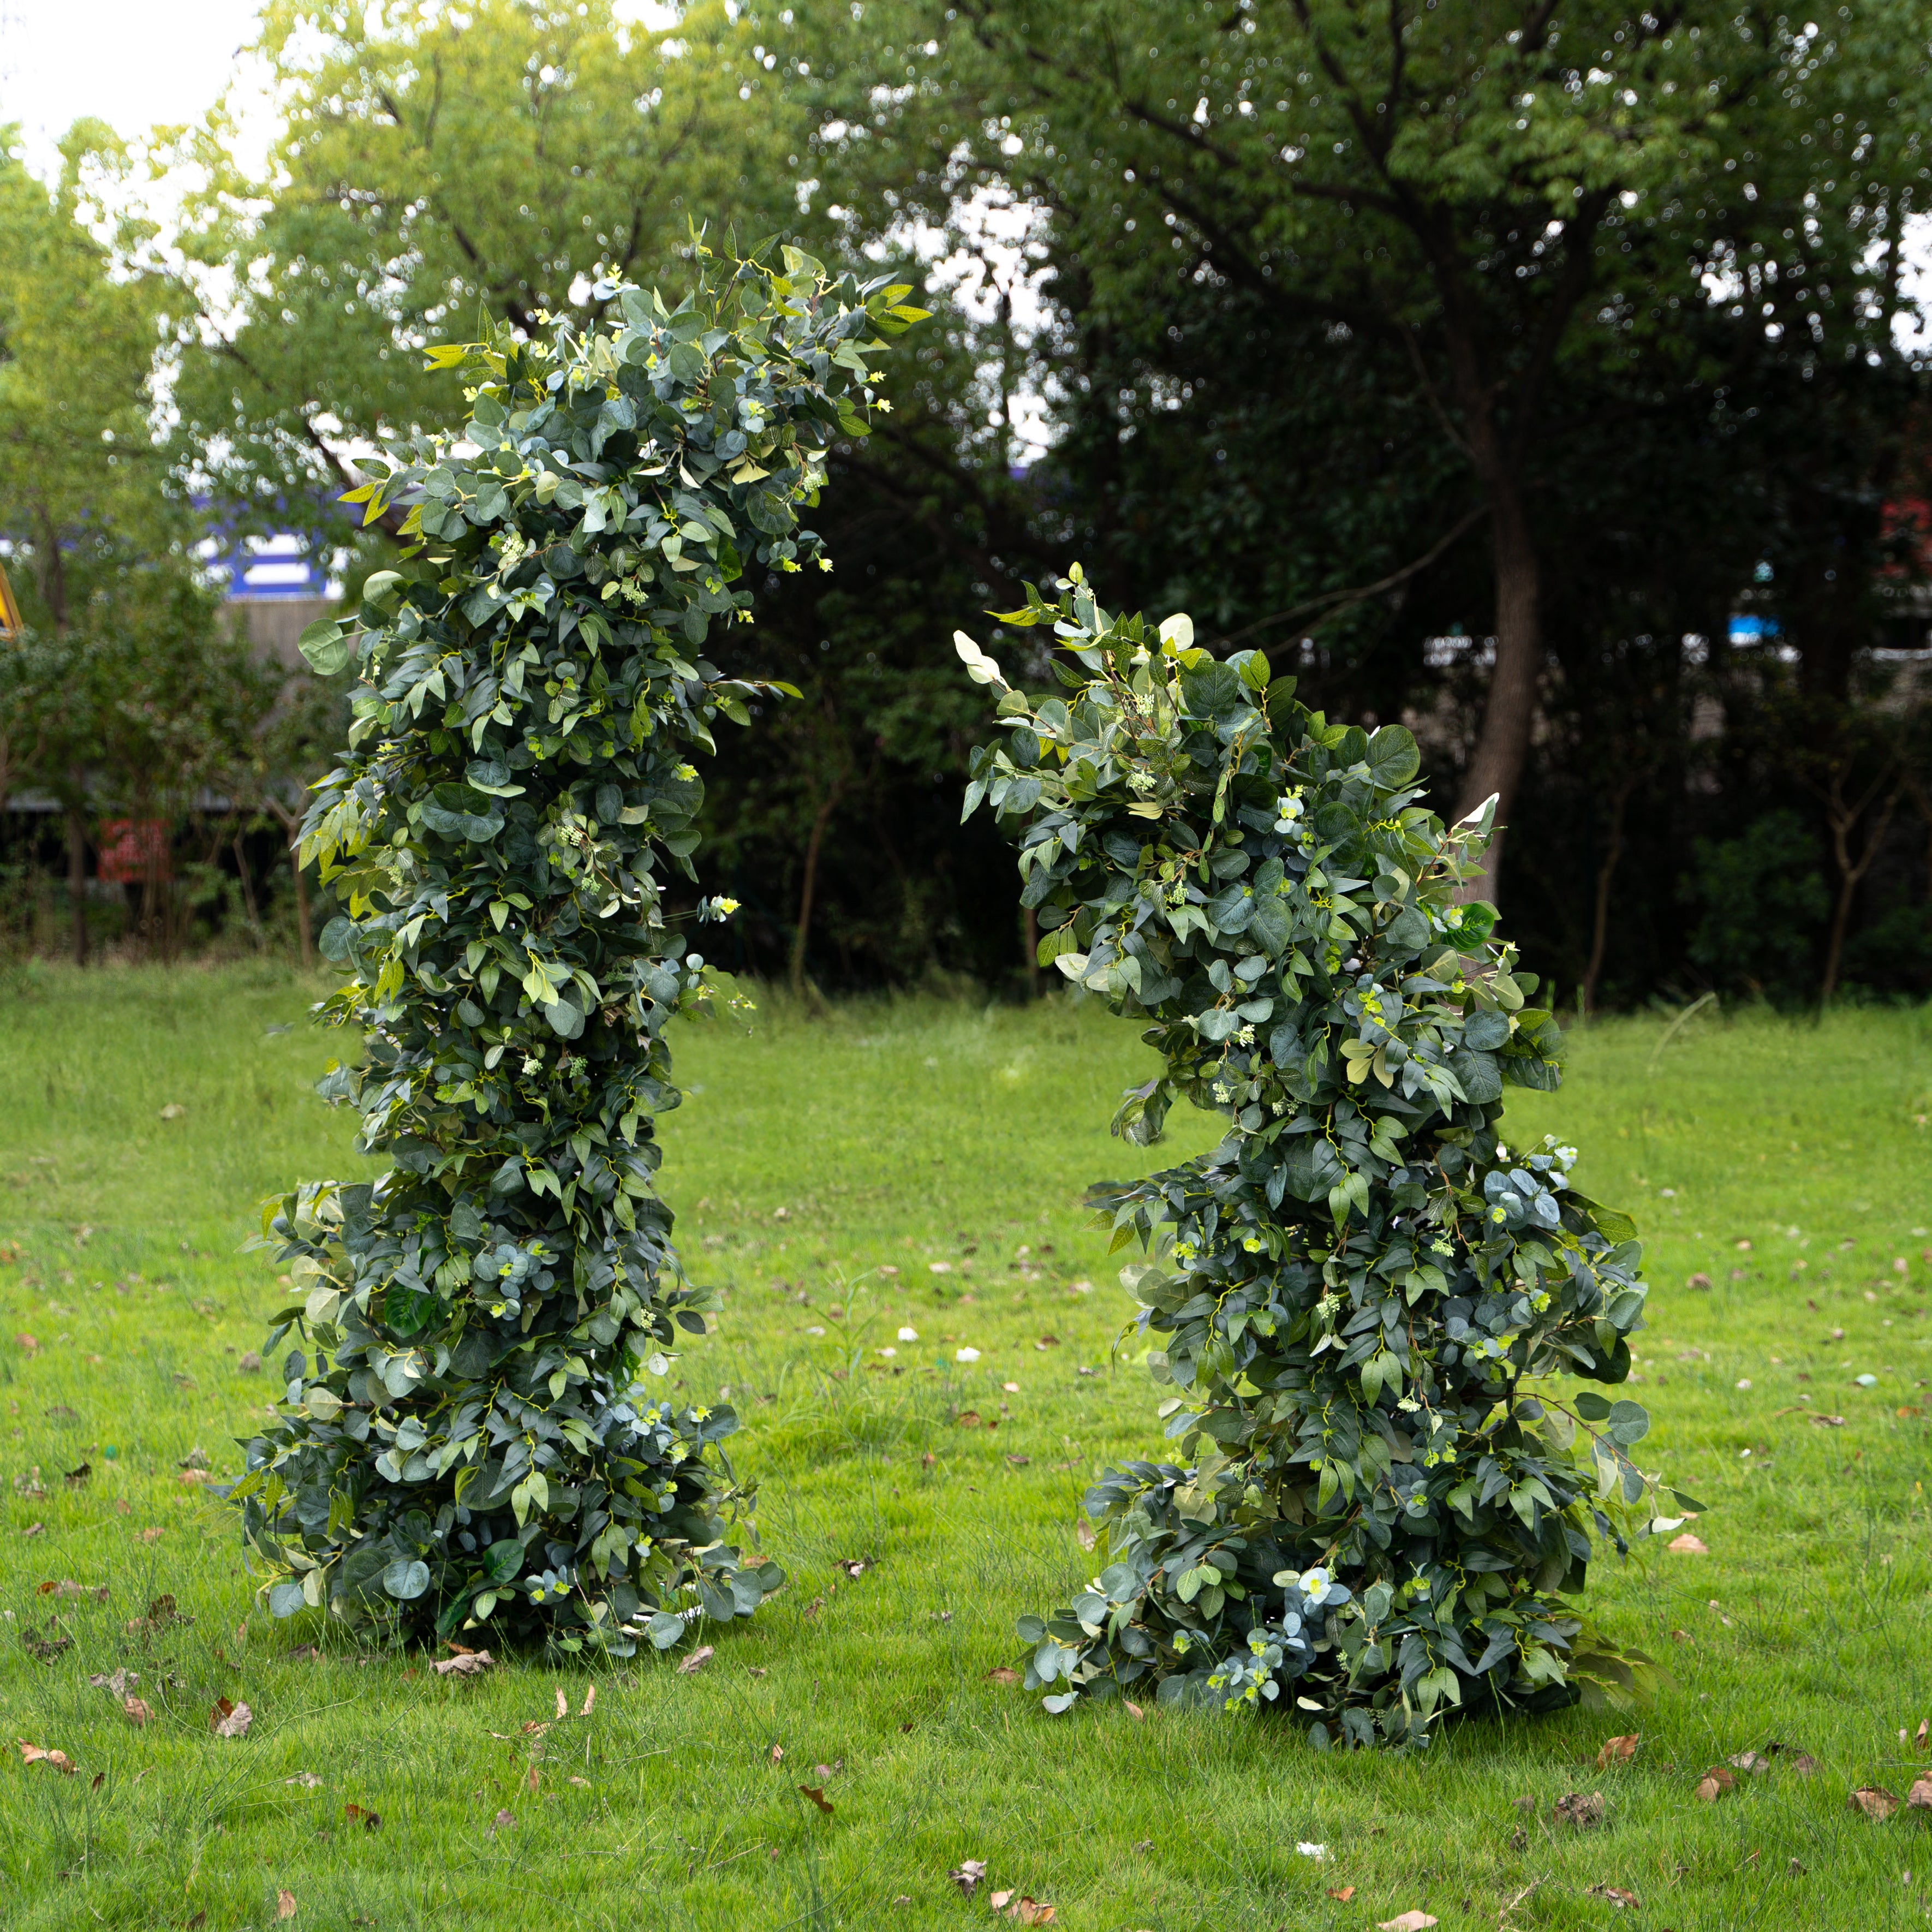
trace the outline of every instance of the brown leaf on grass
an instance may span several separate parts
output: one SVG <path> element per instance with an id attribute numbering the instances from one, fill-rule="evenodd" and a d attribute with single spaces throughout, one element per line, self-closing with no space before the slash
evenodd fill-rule
<path id="1" fill-rule="evenodd" d="M 224 1696 L 218 1699 L 210 1712 L 209 1724 L 215 1736 L 236 1739 L 245 1736 L 252 1722 L 252 1711 L 246 1703 L 237 1703 Z"/>
<path id="2" fill-rule="evenodd" d="M 1813 1415 L 1810 1419 L 1814 1425 L 1835 1428 L 1845 1426 L 1845 1418 L 1843 1415 L 1820 1413 Z"/>
<path id="3" fill-rule="evenodd" d="M 769 1755 L 769 1761 L 774 1765 L 782 1762 L 785 1755 L 784 1749 L 782 1743 L 775 1743 L 771 1746 Z"/>
<path id="4" fill-rule="evenodd" d="M 37 1337 L 30 1333 L 23 1331 L 17 1333 L 15 1336 L 16 1343 L 29 1358 L 37 1353 L 40 1346 Z"/>
<path id="5" fill-rule="evenodd" d="M 1916 1748 L 1922 1750 L 1927 1749 L 1929 1742 L 1932 1742 L 1932 1719 L 1922 1719 L 1916 1733 L 1915 1740 Z"/>
<path id="6" fill-rule="evenodd" d="M 137 1729 L 153 1720 L 154 1714 L 151 1707 L 140 1696 L 130 1695 L 124 1698 L 122 1706 L 124 1717 Z"/>
<path id="7" fill-rule="evenodd" d="M 82 1486 L 90 1480 L 92 1474 L 91 1462 L 83 1461 L 76 1468 L 64 1472 L 64 1479 L 68 1487 L 75 1489 Z"/>
<path id="8" fill-rule="evenodd" d="M 44 1523 L 36 1522 L 27 1526 L 21 1533 L 24 1538 L 32 1538 L 45 1533 Z"/>
<path id="9" fill-rule="evenodd" d="M 1339 1903 L 1346 1904 L 1352 1900 L 1357 1888 L 1353 1885 L 1329 1888 L 1327 1896 Z"/>
<path id="10" fill-rule="evenodd" d="M 562 1688 L 560 1685 L 555 1688 L 556 1719 L 560 1721 L 566 1718 L 569 1716 L 568 1702 Z"/>
<path id="11" fill-rule="evenodd" d="M 1932 1778 L 1920 1777 L 1910 1786 L 1905 1802 L 1908 1808 L 1932 1812 Z"/>
<path id="12" fill-rule="evenodd" d="M 1702 1555 L 1708 1553 L 1708 1546 L 1694 1534 L 1687 1532 L 1670 1540 L 1665 1547 L 1672 1553 Z"/>
<path id="13" fill-rule="evenodd" d="M 22 1626 L 20 1639 L 23 1647 L 38 1660 L 50 1664 L 72 1646 L 73 1639 L 61 1633 L 58 1624 L 50 1621 L 44 1634 L 33 1625 Z"/>
<path id="14" fill-rule="evenodd" d="M 533 1794 L 540 1789 L 540 1770 L 538 1765 L 532 1763 L 530 1767 L 524 1781 L 526 1788 Z"/>
<path id="15" fill-rule="evenodd" d="M 1600 1824 L 1606 1813 L 1606 1801 L 1600 1793 L 1570 1792 L 1556 1800 L 1552 1810 L 1558 1818 L 1580 1829 L 1588 1829 Z"/>
<path id="16" fill-rule="evenodd" d="M 1082 1549 L 1090 1552 L 1096 1548 L 1098 1539 L 1094 1528 L 1090 1522 L 1082 1520 L 1076 1526 L 1076 1540 Z"/>
<path id="17" fill-rule="evenodd" d="M 139 1532 L 136 1540 L 143 1544 L 151 1544 L 159 1540 L 164 1532 L 160 1526 L 152 1526 Z"/>
<path id="18" fill-rule="evenodd" d="M 583 1789 L 592 1789 L 590 1780 L 573 1774 L 568 1780 L 571 1786 Z"/>
<path id="19" fill-rule="evenodd" d="M 493 1666 L 494 1659 L 488 1650 L 466 1652 L 446 1659 L 434 1660 L 432 1668 L 437 1675 L 466 1676 L 482 1674 Z"/>
<path id="20" fill-rule="evenodd" d="M 594 1682 L 587 1687 L 581 1707 L 578 1714 L 580 1718 L 589 1718 L 592 1712 L 597 1695 L 597 1688 Z"/>
<path id="21" fill-rule="evenodd" d="M 1388 1921 L 1378 1922 L 1378 1932 L 1426 1932 L 1426 1928 L 1435 1927 L 1439 1923 L 1436 1917 L 1419 1910 L 1410 1910 Z"/>
<path id="22" fill-rule="evenodd" d="M 186 1932 L 200 1932 L 200 1929 L 206 1924 L 207 1914 L 205 1908 L 196 1911 L 186 1923 Z"/>
<path id="23" fill-rule="evenodd" d="M 140 1682 L 140 1672 L 122 1666 L 110 1674 L 97 1673 L 90 1675 L 87 1680 L 90 1687 L 106 1689 L 118 1697 L 127 1696 L 130 1685 Z"/>
<path id="24" fill-rule="evenodd" d="M 1023 1454 L 1010 1454 L 1005 1458 L 1010 1466 L 1018 1468 L 1027 1466 L 1030 1464 L 1030 1458 Z"/>
<path id="25" fill-rule="evenodd" d="M 1636 1910 L 1640 1908 L 1639 1897 L 1635 1893 L 1606 1883 L 1601 1883 L 1587 1888 L 1587 1895 L 1606 1899 L 1619 1910 Z"/>
<path id="26" fill-rule="evenodd" d="M 1765 1754 L 1750 1750 L 1746 1750 L 1730 1756 L 1728 1762 L 1730 1766 L 1750 1775 L 1762 1775 L 1772 1768 L 1772 1760 Z"/>
<path id="27" fill-rule="evenodd" d="M 826 1797 L 822 1786 L 800 1784 L 797 1788 L 802 1795 L 827 1816 L 835 1815 L 835 1806 Z"/>
<path id="28" fill-rule="evenodd" d="M 351 1824 L 361 1823 L 365 1830 L 372 1832 L 380 1829 L 382 1820 L 379 1813 L 353 1802 L 344 1804 L 344 1818 Z"/>
<path id="29" fill-rule="evenodd" d="M 1123 1707 L 1128 1714 L 1137 1721 L 1144 1721 L 1144 1714 L 1142 1707 L 1130 1700 L 1123 1700 Z"/>
<path id="30" fill-rule="evenodd" d="M 1900 1802 L 1896 1795 L 1881 1786 L 1864 1786 L 1856 1788 L 1848 1797 L 1847 1808 L 1881 1822 L 1891 1818 L 1898 1808 Z"/>
<path id="31" fill-rule="evenodd" d="M 98 1602 L 106 1602 L 110 1594 L 109 1586 L 88 1586 L 70 1579 L 44 1582 L 38 1586 L 38 1594 L 51 1595 L 62 1598 L 90 1599 Z"/>
<path id="32" fill-rule="evenodd" d="M 1694 1789 L 1694 1795 L 1699 1801 L 1708 1803 L 1715 1802 L 1724 1793 L 1735 1788 L 1736 1783 L 1735 1774 L 1728 1768 L 1722 1766 L 1711 1767 L 1704 1773 Z"/>
<path id="33" fill-rule="evenodd" d="M 1006 1916 L 1017 1923 L 1028 1925 L 1051 1924 L 1055 1919 L 1058 1909 L 1052 1905 L 1035 1901 L 1030 1897 L 1023 1896 L 1007 1909 Z"/>
<path id="34" fill-rule="evenodd" d="M 968 1428 L 980 1426 L 982 1418 L 976 1411 L 968 1409 L 959 1412 L 955 1418 L 956 1426 Z"/>
<path id="35" fill-rule="evenodd" d="M 285 1888 L 278 1888 L 277 1907 L 275 1916 L 278 1922 L 293 1919 L 296 1916 L 298 1909 L 296 1900 L 292 1894 Z"/>
<path id="36" fill-rule="evenodd" d="M 1013 1686 L 1021 1682 L 1020 1674 L 1010 1667 L 1001 1666 L 991 1670 L 986 1675 L 986 1681 L 1003 1686 Z"/>
<path id="37" fill-rule="evenodd" d="M 1638 1734 L 1612 1736 L 1601 1747 L 1596 1759 L 1597 1767 L 1600 1771 L 1606 1768 L 1612 1763 L 1626 1762 L 1633 1757 L 1639 1742 Z"/>
<path id="38" fill-rule="evenodd" d="M 164 1630 L 178 1624 L 185 1627 L 193 1623 L 193 1618 L 179 1612 L 176 1598 L 171 1594 L 164 1594 L 152 1600 L 145 1616 L 129 1621 L 127 1628 L 131 1631 L 147 1633 Z"/>
<path id="39" fill-rule="evenodd" d="M 978 1886 L 985 1879 L 986 1867 L 984 1859 L 966 1859 L 948 1874 L 949 1879 L 958 1886 L 964 1897 L 970 1900 Z"/>
<path id="40" fill-rule="evenodd" d="M 44 1762 L 64 1775 L 74 1775 L 76 1767 L 64 1752 L 56 1748 L 47 1748 L 20 1738 L 16 1742 L 24 1766 Z"/>
<path id="41" fill-rule="evenodd" d="M 706 1645 L 700 1646 L 688 1654 L 676 1667 L 676 1674 L 690 1676 L 704 1668 L 712 1660 L 715 1654 L 715 1646 Z"/>
<path id="42" fill-rule="evenodd" d="M 994 1892 L 989 1894 L 988 1902 L 991 1909 L 996 1912 L 1002 1912 L 1015 1896 L 1015 1888 Z"/>
<path id="43" fill-rule="evenodd" d="M 517 1822 L 514 1814 L 504 1808 L 496 1814 L 490 1829 L 490 1835 L 494 1836 L 499 1830 L 514 1828 Z"/>

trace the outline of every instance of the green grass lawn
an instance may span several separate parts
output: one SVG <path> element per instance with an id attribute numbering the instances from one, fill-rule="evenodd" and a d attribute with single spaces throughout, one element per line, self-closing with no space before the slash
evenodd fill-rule
<path id="1" fill-rule="evenodd" d="M 290 1894 L 296 1927 L 938 1927 L 988 1921 L 994 1890 L 1048 1900 L 1076 1932 L 1366 1926 L 1420 1908 L 1449 1928 L 1596 1927 L 1620 1916 L 1605 1887 L 1636 1894 L 1646 1928 L 1919 1924 L 1932 1902 L 1932 1812 L 1874 1822 L 1846 1806 L 1859 1784 L 1904 1792 L 1932 1761 L 1908 1736 L 1932 1711 L 1932 1013 L 1844 1012 L 1818 1028 L 1762 1018 L 1610 1022 L 1576 1037 L 1566 1090 L 1512 1100 L 1516 1133 L 1557 1130 L 1583 1148 L 1579 1184 L 1638 1214 L 1649 1243 L 1652 1322 L 1634 1352 L 1654 1426 L 1640 1458 L 1712 1506 L 1695 1526 L 1709 1551 L 1594 1565 L 1591 1605 L 1610 1632 L 1662 1659 L 1673 1681 L 1650 1709 L 1450 1726 L 1424 1756 L 1322 1756 L 1279 1721 L 1112 1708 L 1052 1720 L 994 1671 L 1016 1660 L 1016 1616 L 1056 1604 L 1092 1568 L 1076 1537 L 1078 1496 L 1102 1462 L 1160 1444 L 1145 1372 L 1109 1352 L 1129 1306 L 1078 1202 L 1084 1183 L 1133 1165 L 1105 1124 L 1144 1055 L 1128 1025 L 1059 1000 L 1023 1010 L 900 1003 L 687 1031 L 676 1045 L 691 1098 L 667 1123 L 662 1177 L 694 1273 L 726 1287 L 724 1323 L 677 1365 L 693 1394 L 738 1405 L 737 1472 L 760 1486 L 749 1540 L 790 1571 L 790 1586 L 689 1676 L 657 1656 L 608 1668 L 507 1658 L 487 1677 L 446 1679 L 422 1655 L 359 1650 L 316 1616 L 276 1625 L 252 1601 L 230 1520 L 177 1466 L 200 1447 L 221 1475 L 275 1387 L 245 1361 L 278 1298 L 267 1258 L 242 1250 L 264 1194 L 352 1166 L 349 1127 L 308 1090 L 334 1044 L 303 1023 L 315 986 L 262 968 L 40 975 L 0 999 L 0 1922 L 14 1928 L 268 1925 Z M 1774 1741 L 1817 1761 L 1808 1780 L 1778 1766 L 1707 1804 L 1693 1790 L 1707 1766 Z M 88 1677 L 128 1669 L 154 1718 L 137 1728 Z M 1580 1830 L 1552 1812 L 1566 1792 L 1601 1793 L 1604 1823 Z M 224 1696 L 254 1712 L 244 1738 L 214 1736 L 209 1710 Z M 1177 1116 L 1163 1162 L 1210 1142 L 1208 1123 Z M 22 1762 L 16 1738 L 65 1753 L 76 1773 Z M 970 1903 L 946 1876 L 969 1858 L 988 1875 Z M 1634 1731 L 1634 1758 L 1599 1771 L 1604 1739 Z M 140 1628 L 164 1594 L 190 1622 Z"/>

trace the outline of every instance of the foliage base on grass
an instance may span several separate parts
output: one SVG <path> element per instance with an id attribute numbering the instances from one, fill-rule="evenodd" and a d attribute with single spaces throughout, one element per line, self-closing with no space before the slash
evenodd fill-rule
<path id="1" fill-rule="evenodd" d="M 1556 1087 L 1562 1036 L 1482 904 L 1460 902 L 1490 832 L 1487 812 L 1448 830 L 1420 802 L 1414 742 L 1400 726 L 1366 734 L 1306 710 L 1256 651 L 1220 663 L 1193 646 L 1188 620 L 1109 617 L 1076 573 L 1051 604 L 1035 592 L 1008 624 L 1053 626 L 1066 695 L 1034 702 L 963 634 L 959 652 L 1012 726 L 1006 747 L 976 754 L 967 812 L 986 800 L 1020 845 L 1024 904 L 1039 910 L 1041 961 L 1147 1024 L 1163 1071 L 1125 1099 L 1115 1130 L 1150 1142 L 1176 1095 L 1227 1117 L 1227 1138 L 1208 1155 L 1136 1183 L 1096 1187 L 1119 1248 L 1138 1241 L 1150 1258 L 1124 1270 L 1170 1436 L 1188 1460 L 1109 1470 L 1086 1500 L 1108 1534 L 1109 1563 L 1070 1606 L 1020 1625 L 1048 1710 L 1156 1683 L 1161 1699 L 1292 1708 L 1324 1741 L 1422 1742 L 1444 1710 L 1628 1694 L 1647 1666 L 1596 1645 L 1576 1608 L 1594 1537 L 1648 1533 L 1654 1486 L 1628 1459 L 1648 1422 L 1636 1403 L 1552 1393 L 1544 1377 L 1623 1382 L 1646 1297 L 1634 1224 L 1569 1186 L 1574 1151 L 1552 1141 L 1512 1152 L 1498 1134 L 1505 1086 Z"/>
<path id="2" fill-rule="evenodd" d="M 712 624 L 748 616 L 747 569 L 790 570 L 819 548 L 796 513 L 817 496 L 832 440 L 866 430 L 854 406 L 878 338 L 918 318 L 896 290 L 827 281 L 817 263 L 789 250 L 782 274 L 748 260 L 709 277 L 675 311 L 635 287 L 600 284 L 615 329 L 431 352 L 475 384 L 464 432 L 351 494 L 404 518 L 404 560 L 365 587 L 358 642 L 346 624 L 314 626 L 303 646 L 320 670 L 360 667 L 350 753 L 320 788 L 303 843 L 350 905 L 322 946 L 353 975 L 323 1011 L 365 1036 L 364 1064 L 333 1070 L 322 1090 L 360 1111 L 362 1147 L 394 1162 L 374 1184 L 304 1186 L 274 1209 L 270 1223 L 300 1298 L 283 1316 L 312 1346 L 287 1356 L 281 1419 L 247 1445 L 248 1472 L 234 1491 L 277 1615 L 315 1606 L 442 1636 L 473 1629 L 617 1652 L 674 1643 L 697 1619 L 748 1616 L 783 1579 L 776 1565 L 742 1564 L 717 1515 L 728 1480 L 706 1458 L 736 1426 L 730 1410 L 685 1406 L 670 1396 L 671 1346 L 721 1305 L 685 1279 L 656 1184 L 655 1116 L 678 1104 L 664 1030 L 715 990 L 665 903 L 667 862 L 689 875 L 704 788 L 687 753 L 713 750 L 712 726 L 782 689 L 727 680 L 700 653 Z M 730 901 L 706 900 L 697 917 L 728 917 Z"/>

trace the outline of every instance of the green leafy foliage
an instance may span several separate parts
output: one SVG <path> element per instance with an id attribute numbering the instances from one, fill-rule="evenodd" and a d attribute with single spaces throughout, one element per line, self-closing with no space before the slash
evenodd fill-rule
<path id="1" fill-rule="evenodd" d="M 1556 1086 L 1563 1040 L 1484 904 L 1458 902 L 1490 830 L 1487 809 L 1448 830 L 1420 802 L 1414 740 L 1399 725 L 1367 733 L 1306 710 L 1254 651 L 1219 662 L 1192 646 L 1190 620 L 1108 616 L 1076 571 L 1052 604 L 1036 592 L 1006 622 L 1053 626 L 1065 695 L 1036 700 L 1005 687 L 997 660 L 962 635 L 968 674 L 999 688 L 1008 744 L 976 754 L 966 812 L 987 802 L 1019 845 L 1024 904 L 1038 909 L 1041 961 L 1146 1024 L 1162 1071 L 1125 1097 L 1115 1130 L 1144 1144 L 1178 1095 L 1227 1117 L 1227 1137 L 1209 1154 L 1141 1181 L 1095 1187 L 1119 1248 L 1138 1242 L 1150 1258 L 1124 1270 L 1170 1436 L 1188 1464 L 1142 1462 L 1108 1471 L 1086 1499 L 1110 1538 L 1106 1567 L 1071 1606 L 1020 1625 L 1049 1711 L 1157 1679 L 1162 1699 L 1290 1706 L 1325 1741 L 1423 1742 L 1447 1708 L 1568 1702 L 1587 1684 L 1618 1699 L 1641 1684 L 1645 1660 L 1594 1653 L 1575 1608 L 1594 1535 L 1648 1532 L 1654 1487 L 1628 1456 L 1648 1424 L 1638 1404 L 1558 1395 L 1546 1377 L 1623 1382 L 1646 1297 L 1634 1224 L 1570 1187 L 1570 1148 L 1508 1148 L 1498 1132 L 1505 1088 Z"/>
<path id="2" fill-rule="evenodd" d="M 474 1628 L 627 1653 L 640 1636 L 667 1648 L 700 1618 L 748 1616 L 783 1577 L 776 1565 L 741 1564 L 716 1512 L 729 1496 L 705 1456 L 736 1427 L 729 1408 L 679 1406 L 668 1380 L 679 1332 L 702 1333 L 719 1302 L 684 1276 L 655 1182 L 654 1116 L 677 1105 L 664 1028 L 712 1003 L 718 985 L 663 909 L 666 866 L 691 877 L 703 782 L 686 757 L 769 688 L 724 679 L 700 653 L 713 623 L 749 617 L 746 570 L 794 571 L 820 548 L 797 513 L 816 497 L 831 439 L 865 433 L 871 355 L 913 320 L 903 287 L 828 280 L 817 262 L 788 248 L 781 274 L 751 258 L 715 269 L 675 310 L 632 286 L 600 284 L 617 326 L 431 351 L 471 380 L 472 412 L 459 440 L 418 449 L 357 493 L 371 519 L 394 506 L 412 542 L 397 567 L 368 580 L 357 625 L 312 630 L 303 646 L 319 670 L 350 653 L 360 670 L 348 754 L 319 788 L 303 840 L 350 909 L 322 934 L 323 954 L 352 969 L 325 1016 L 364 1034 L 363 1063 L 332 1068 L 321 1090 L 360 1110 L 362 1147 L 394 1162 L 374 1183 L 307 1184 L 270 1208 L 268 1223 L 298 1292 L 270 1347 L 295 1328 L 280 1420 L 251 1442 L 237 1496 L 277 1614 L 324 1604 L 350 1620 L 382 1613 L 422 1634 Z M 700 921 L 736 910 L 716 898 L 700 902 Z"/>

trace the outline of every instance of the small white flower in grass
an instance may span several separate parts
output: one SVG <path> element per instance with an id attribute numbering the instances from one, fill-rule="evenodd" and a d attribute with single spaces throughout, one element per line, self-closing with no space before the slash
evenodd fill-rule
<path id="1" fill-rule="evenodd" d="M 958 1348 L 956 1354 L 956 1360 L 963 1364 L 970 1364 L 980 1360 L 980 1352 L 977 1348 L 969 1346 Z"/>
<path id="2" fill-rule="evenodd" d="M 817 1325 L 808 1326 L 806 1330 L 806 1334 L 816 1336 L 823 1336 L 826 1332 L 824 1327 Z"/>
<path id="3" fill-rule="evenodd" d="M 1736 1388 L 1741 1390 L 1749 1390 L 1753 1385 L 1750 1378 L 1739 1378 L 1736 1384 Z"/>
<path id="4" fill-rule="evenodd" d="M 1296 1848 L 1300 1855 L 1319 1862 L 1327 1860 L 1328 1850 L 1324 1844 L 1303 1841 L 1298 1841 Z"/>
<path id="5" fill-rule="evenodd" d="M 880 1357 L 886 1358 L 895 1358 L 897 1352 L 896 1347 L 886 1346 L 880 1348 L 878 1352 Z"/>
<path id="6" fill-rule="evenodd" d="M 901 1342 L 916 1342 L 919 1339 L 917 1331 L 908 1325 L 899 1328 L 897 1334 L 897 1340 Z"/>

